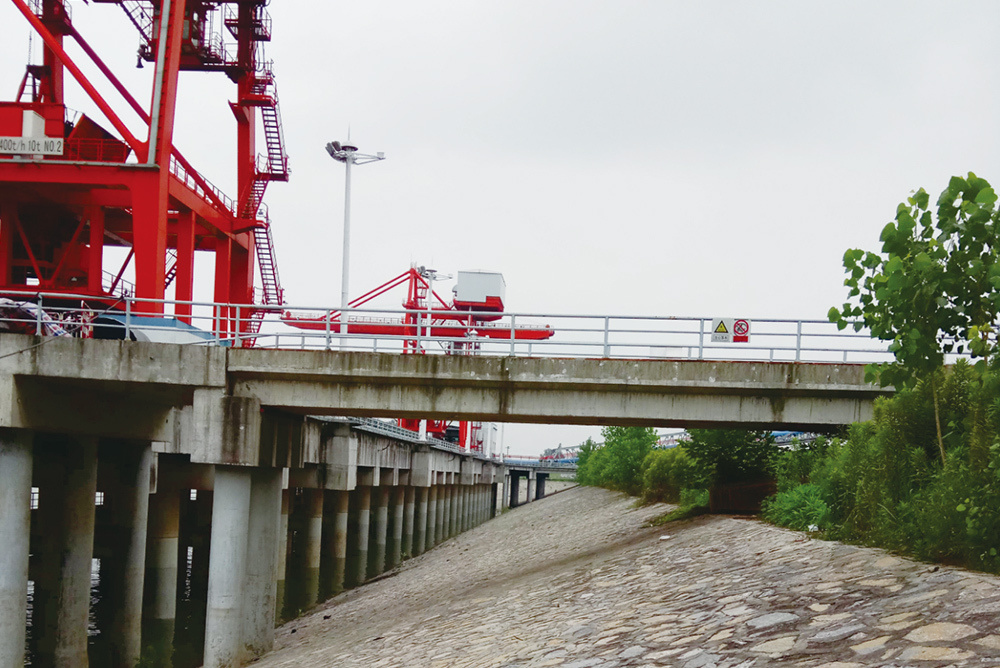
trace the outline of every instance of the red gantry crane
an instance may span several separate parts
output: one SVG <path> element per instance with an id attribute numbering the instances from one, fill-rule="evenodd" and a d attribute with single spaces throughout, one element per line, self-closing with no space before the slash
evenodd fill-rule
<path id="1" fill-rule="evenodd" d="M 271 22 L 263 0 L 92 0 L 120 6 L 140 34 L 139 59 L 153 63 L 153 93 L 148 108 L 137 101 L 74 26 L 65 0 L 11 0 L 43 42 L 43 63 L 28 65 L 14 101 L 0 101 L 0 293 L 84 295 L 89 307 L 113 308 L 122 294 L 139 298 L 138 310 L 149 315 L 165 312 L 161 301 L 172 283 L 176 301 L 190 301 L 194 293 L 194 251 L 214 252 L 214 302 L 258 305 L 240 318 L 233 313 L 220 313 L 221 333 L 255 333 L 267 307 L 283 304 L 267 211 L 261 200 L 270 181 L 286 181 L 289 175 L 272 64 L 265 57 L 263 44 L 270 40 Z M 231 198 L 212 185 L 181 154 L 173 144 L 178 75 L 181 70 L 223 72 L 236 84 L 236 100 L 230 103 L 237 125 L 237 198 Z M 112 128 L 84 115 L 69 118 L 63 88 L 67 76 L 75 78 Z M 119 95 L 115 104 L 102 96 L 63 47 L 68 40 L 73 41 Z M 128 247 L 125 264 L 106 271 L 105 248 Z M 133 133 L 122 119 L 123 109 L 138 117 L 141 132 Z M 177 304 L 173 315 L 190 322 L 191 306 Z M 255 256 L 263 291 L 255 300 L 254 277 Z M 122 277 L 132 262 L 135 286 L 125 285 Z M 262 128 L 264 152 L 258 156 L 258 133 Z"/>

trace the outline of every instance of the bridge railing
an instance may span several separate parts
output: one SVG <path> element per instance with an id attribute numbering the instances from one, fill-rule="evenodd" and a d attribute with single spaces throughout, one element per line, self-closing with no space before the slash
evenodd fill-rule
<path id="1" fill-rule="evenodd" d="M 320 307 L 262 307 L 258 305 L 110 297 L 100 301 L 90 296 L 40 292 L 30 293 L 0 293 L 0 330 L 42 335 L 67 335 L 102 338 L 122 338 L 201 345 L 254 346 L 260 348 L 357 351 L 395 353 L 419 351 L 423 354 L 688 360 L 739 360 L 865 363 L 892 359 L 885 342 L 872 339 L 865 331 L 841 330 L 825 320 L 760 319 L 750 321 L 749 341 L 742 343 L 712 342 L 712 317 L 675 317 L 524 313 L 480 313 L 485 318 L 498 318 L 473 326 L 455 319 L 455 311 L 439 312 L 349 308 L 345 313 L 346 331 L 342 332 L 337 310 Z M 286 321 L 297 318 L 311 323 L 312 329 L 293 328 Z"/>

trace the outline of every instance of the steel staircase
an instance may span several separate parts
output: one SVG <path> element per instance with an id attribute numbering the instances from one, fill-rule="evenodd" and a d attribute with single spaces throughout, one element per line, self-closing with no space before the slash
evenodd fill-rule
<path id="1" fill-rule="evenodd" d="M 259 297 L 255 295 L 255 303 L 259 303 L 265 306 L 273 306 L 278 307 L 284 303 L 283 292 L 280 283 L 270 226 L 270 222 L 266 217 L 265 211 L 265 218 L 253 229 L 258 267 L 261 279 L 262 293 Z M 264 308 L 256 308 L 251 312 L 247 326 L 247 334 L 252 336 L 242 338 L 242 347 L 253 347 L 256 341 L 255 335 L 260 331 L 261 322 L 266 314 L 270 309 Z"/>
<path id="2" fill-rule="evenodd" d="M 290 172 L 285 147 L 277 91 L 271 63 L 265 63 L 255 75 L 250 91 L 241 101 L 241 105 L 252 106 L 260 109 L 266 149 L 266 154 L 258 156 L 254 179 L 249 193 L 243 193 L 240 213 L 242 218 L 251 219 L 255 217 L 261 203 L 268 184 L 273 181 L 288 181 Z"/>

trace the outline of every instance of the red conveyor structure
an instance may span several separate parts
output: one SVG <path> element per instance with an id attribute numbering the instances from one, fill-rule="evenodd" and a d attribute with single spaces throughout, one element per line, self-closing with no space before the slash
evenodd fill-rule
<path id="1" fill-rule="evenodd" d="M 471 332 L 478 338 L 525 341 L 546 340 L 555 333 L 550 327 L 512 327 L 493 323 L 503 317 L 503 303 L 499 296 L 490 296 L 479 302 L 467 302 L 458 298 L 448 303 L 434 291 L 423 267 L 411 267 L 410 269 L 351 301 L 348 306 L 353 309 L 362 308 L 375 299 L 402 285 L 406 286 L 407 294 L 401 306 L 409 312 L 399 319 L 379 319 L 345 316 L 346 334 L 403 338 L 404 353 L 422 352 L 418 343 L 418 325 L 424 337 L 468 339 Z M 342 312 L 335 310 L 323 315 L 309 317 L 295 316 L 287 312 L 281 317 L 284 322 L 299 329 L 341 332 Z M 452 353 L 473 352 L 477 344 L 472 340 L 452 343 Z"/>
<path id="2" fill-rule="evenodd" d="M 428 338 L 451 339 L 442 343 L 450 354 L 477 354 L 483 339 L 526 341 L 546 340 L 554 335 L 552 327 L 515 327 L 497 323 L 503 316 L 503 278 L 498 274 L 478 272 L 460 272 L 455 298 L 449 303 L 433 290 L 433 271 L 420 266 L 411 268 L 351 301 L 349 308 L 363 308 L 377 298 L 403 286 L 407 290 L 401 306 L 407 311 L 401 318 L 375 318 L 332 311 L 318 316 L 304 317 L 285 312 L 281 317 L 285 323 L 304 330 L 323 331 L 402 340 L 403 353 L 422 354 Z M 429 435 L 453 441 L 474 451 L 483 452 L 485 436 L 482 423 L 461 421 L 455 427 L 446 420 L 426 420 L 426 430 Z M 414 431 L 419 430 L 421 419 L 399 419 L 398 425 Z M 474 290 L 462 291 L 463 273 L 467 282 L 474 283 Z M 484 288 L 480 283 L 484 276 L 491 287 Z"/>

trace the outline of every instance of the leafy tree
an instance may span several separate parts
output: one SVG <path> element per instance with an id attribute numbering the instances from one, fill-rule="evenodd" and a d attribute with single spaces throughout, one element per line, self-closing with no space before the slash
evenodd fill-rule
<path id="1" fill-rule="evenodd" d="M 899 388 L 911 387 L 921 380 L 931 383 L 940 459 L 946 462 L 937 389 L 946 353 L 970 352 L 975 357 L 990 358 L 996 352 L 997 341 L 994 328 L 1000 308 L 1000 212 L 997 208 L 998 197 L 989 183 L 970 172 L 966 178 L 953 177 L 932 209 L 928 195 L 922 188 L 898 206 L 895 218 L 881 232 L 881 253 L 849 248 L 843 256 L 849 297 L 841 308 L 831 307 L 828 316 L 842 329 L 850 325 L 857 331 L 867 327 L 873 336 L 889 342 L 896 361 L 868 366 L 867 379 Z M 985 361 L 977 366 L 982 371 Z"/>
<path id="2" fill-rule="evenodd" d="M 642 487 L 642 463 L 658 439 L 654 429 L 650 428 L 609 426 L 602 429 L 604 444 L 603 450 L 607 452 L 608 460 L 605 476 L 607 486 L 633 495 L 640 495 Z"/>
<path id="3" fill-rule="evenodd" d="M 687 453 L 683 447 L 679 446 L 668 449 L 653 449 L 646 457 L 642 465 L 643 488 L 643 498 L 648 501 L 676 503 L 680 498 L 681 491 L 685 488 L 695 486 L 691 483 L 697 480 L 697 464 Z"/>
<path id="4" fill-rule="evenodd" d="M 579 483 L 585 485 L 591 485 L 598 484 L 592 479 L 593 473 L 593 455 L 598 445 L 589 437 L 580 446 L 578 454 L 576 478 Z"/>
<path id="5" fill-rule="evenodd" d="M 728 483 L 757 481 L 769 477 L 771 461 L 777 450 L 772 434 L 767 431 L 689 429 L 690 440 L 684 446 L 687 453 L 699 463 L 710 483 Z"/>
<path id="6" fill-rule="evenodd" d="M 657 440 L 656 432 L 650 428 L 626 427 L 606 427 L 601 431 L 605 442 L 600 447 L 589 440 L 582 445 L 578 460 L 577 479 L 581 484 L 607 487 L 634 495 L 639 495 L 642 489 L 642 463 Z"/>

